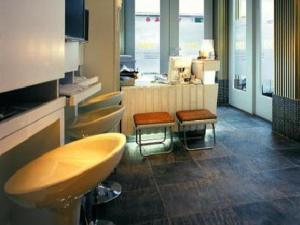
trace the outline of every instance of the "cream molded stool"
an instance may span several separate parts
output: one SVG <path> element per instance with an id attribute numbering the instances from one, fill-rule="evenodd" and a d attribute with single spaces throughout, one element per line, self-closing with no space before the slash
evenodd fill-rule
<path id="1" fill-rule="evenodd" d="M 121 160 L 126 142 L 125 134 L 112 133 L 93 136 L 79 140 L 53 150 L 32 161 L 16 172 L 5 184 L 4 190 L 15 202 L 24 207 L 31 208 L 46 208 L 54 212 L 57 220 L 56 225 L 79 225 L 81 197 L 95 187 L 98 183 L 106 179 L 111 173 Z M 44 224 L 41 220 L 40 224 Z"/>
<path id="2" fill-rule="evenodd" d="M 202 109 L 198 109 L 200 110 L 195 110 L 177 111 L 176 113 L 178 128 L 178 132 L 180 133 L 182 127 L 183 131 L 183 144 L 186 150 L 192 151 L 195 150 L 199 150 L 212 149 L 216 144 L 215 124 L 217 121 L 217 116 L 209 111 L 210 110 Z M 204 124 L 206 128 L 207 123 L 212 125 L 212 126 L 214 138 L 214 146 L 207 147 L 191 148 L 188 146 L 187 141 L 189 139 L 186 135 L 186 129 L 184 129 L 188 126 L 194 125 L 198 125 L 200 124 Z"/>
<path id="3" fill-rule="evenodd" d="M 116 105 L 107 107 L 80 114 L 74 121 L 68 129 L 68 135 L 72 140 L 76 140 L 84 138 L 89 136 L 108 132 L 118 124 L 122 118 L 125 110 L 124 106 Z M 116 182 L 110 181 L 104 181 L 98 185 L 97 190 L 98 194 L 96 198 L 96 204 L 106 203 L 118 197 L 122 193 L 122 188 L 120 184 Z"/>
<path id="4" fill-rule="evenodd" d="M 173 143 L 173 135 L 172 128 L 175 124 L 174 118 L 168 113 L 166 112 L 155 112 L 151 113 L 145 113 L 135 114 L 134 117 L 134 121 L 136 132 L 136 142 L 139 146 L 140 154 L 144 157 L 152 155 L 169 153 L 172 151 Z M 153 154 L 145 155 L 143 154 L 142 150 L 142 146 L 146 145 L 161 144 L 165 142 L 166 140 L 167 132 L 167 128 L 169 128 L 170 135 L 171 141 L 168 151 Z M 164 139 L 160 141 L 155 140 L 143 141 L 142 140 L 142 131 L 143 129 L 147 129 L 149 128 L 164 128 Z"/>
<path id="5" fill-rule="evenodd" d="M 93 135 L 110 132 L 121 120 L 123 116 L 125 110 L 125 106 L 117 105 L 121 102 L 123 94 L 122 92 L 114 92 L 107 94 L 93 97 L 85 101 L 79 108 L 81 113 L 75 119 L 69 128 L 67 133 L 70 138 L 74 140 L 81 139 Z M 118 197 L 122 192 L 122 186 L 117 182 L 105 180 L 98 185 L 94 191 L 94 195 L 93 204 L 97 204 L 96 205 L 109 202 Z"/>
<path id="6" fill-rule="evenodd" d="M 84 113 L 80 114 L 67 129 L 67 134 L 72 140 L 76 140 L 84 138 L 89 136 L 108 132 L 118 124 L 122 118 L 125 110 L 125 106 L 115 105 L 107 107 L 98 109 Z"/>

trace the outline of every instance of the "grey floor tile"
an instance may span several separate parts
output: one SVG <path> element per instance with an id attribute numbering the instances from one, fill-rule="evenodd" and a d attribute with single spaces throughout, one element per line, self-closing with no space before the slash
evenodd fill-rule
<path id="1" fill-rule="evenodd" d="M 197 151 L 190 151 L 189 153 L 193 159 L 198 160 L 204 160 L 217 158 L 221 158 L 225 157 L 230 156 L 233 154 L 231 150 L 227 148 L 222 144 L 221 143 L 217 143 L 216 147 L 213 148 L 213 149 Z"/>
<path id="2" fill-rule="evenodd" d="M 194 161 L 190 160 L 191 161 L 178 162 L 162 165 L 156 166 L 152 166 L 154 177 L 158 184 L 159 185 L 173 184 L 187 182 L 192 181 L 198 179 L 203 179 L 207 176 L 206 175 L 203 170 L 199 168 L 197 164 Z"/>
<path id="3" fill-rule="evenodd" d="M 123 185 L 122 186 L 122 191 L 131 191 L 139 189 L 150 188 L 155 188 L 154 178 L 153 175 L 151 167 L 147 164 L 143 165 L 131 164 L 128 164 L 119 166 L 114 174 L 109 177 L 109 180 L 112 180 L 118 182 Z"/>
<path id="4" fill-rule="evenodd" d="M 280 154 L 285 157 L 290 161 L 294 163 L 296 166 L 300 166 L 300 148 L 296 148 L 298 149 L 291 149 L 279 151 L 279 155 Z"/>
<path id="5" fill-rule="evenodd" d="M 216 127 L 217 145 L 215 149 L 195 152 L 188 152 L 184 150 L 176 137 L 174 152 L 167 155 L 161 155 L 144 158 L 140 155 L 137 146 L 134 142 L 129 142 L 121 162 L 117 169 L 117 173 L 113 174 L 110 179 L 120 182 L 123 187 L 123 193 L 119 198 L 107 204 L 96 208 L 96 217 L 113 221 L 117 225 L 253 225 L 300 225 L 300 143 L 279 135 L 272 132 L 271 123 L 242 112 L 230 107 L 218 107 L 218 123 Z M 161 145 L 147 149 L 153 151 L 160 151 Z M 194 144 L 198 144 L 202 141 L 195 141 Z M 210 131 L 207 138 L 211 138 Z"/>
<path id="6" fill-rule="evenodd" d="M 230 206 L 230 202 L 226 196 L 221 190 L 218 185 L 210 180 L 195 181 L 161 186 L 159 186 L 160 192 L 169 217 L 177 217 L 181 216 L 190 215 L 202 212 L 202 213 L 212 211 L 217 208 L 225 208 Z"/>
<path id="7" fill-rule="evenodd" d="M 227 157 L 210 159 L 206 160 L 197 161 L 204 174 L 208 174 L 211 178 L 217 179 L 235 177 L 243 177 L 248 176 L 253 173 L 252 172 L 249 167 L 245 163 L 234 156 L 229 156 Z"/>
<path id="8" fill-rule="evenodd" d="M 255 172 L 261 172 L 271 170 L 276 170 L 288 168 L 295 167 L 295 164 L 290 160 L 279 153 L 275 151 L 261 151 L 257 152 L 248 152 L 244 154 L 241 153 L 236 155 L 242 160 Z"/>
<path id="9" fill-rule="evenodd" d="M 277 208 L 270 202 L 257 202 L 259 203 L 254 203 L 240 206 L 234 208 L 235 213 L 237 214 L 242 224 L 249 225 L 297 225 L 300 223 L 293 217 L 291 217 L 281 211 Z"/>
<path id="10" fill-rule="evenodd" d="M 295 168 L 290 168 L 286 169 L 269 171 L 261 173 L 260 172 L 260 176 L 257 177 L 258 180 L 259 178 L 261 182 L 264 182 L 275 188 L 280 192 L 285 194 L 286 196 L 291 197 L 300 195 L 300 167 L 293 167 Z"/>
<path id="11" fill-rule="evenodd" d="M 215 210 L 209 213 L 197 214 L 192 215 L 183 217 L 175 218 L 172 219 L 172 221 L 173 225 L 224 225 L 242 225 L 242 223 L 240 222 L 238 217 L 234 211 L 230 208 L 226 209 L 218 210 Z"/>
<path id="12" fill-rule="evenodd" d="M 96 213 L 98 218 L 109 220 L 113 222 L 118 225 L 129 225 L 141 223 L 145 221 L 154 221 L 164 219 L 166 215 L 159 193 L 154 189 L 142 189 L 135 191 L 122 193 L 120 197 L 109 203 L 101 206 L 96 209 Z"/>

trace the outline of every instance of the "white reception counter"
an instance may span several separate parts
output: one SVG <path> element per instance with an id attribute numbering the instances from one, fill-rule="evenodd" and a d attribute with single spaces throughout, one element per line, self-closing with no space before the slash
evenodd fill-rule
<path id="1" fill-rule="evenodd" d="M 122 91 L 124 91 L 124 98 L 122 103 L 126 108 L 121 125 L 122 133 L 129 135 L 134 133 L 133 115 L 137 113 L 152 112 L 158 112 L 165 111 L 170 113 L 175 116 L 176 111 L 181 110 L 197 109 L 204 108 L 209 110 L 214 113 L 216 113 L 217 107 L 218 84 L 202 85 L 186 84 L 188 85 L 177 85 L 159 84 L 146 82 L 142 82 L 132 86 L 126 86 L 122 87 Z"/>

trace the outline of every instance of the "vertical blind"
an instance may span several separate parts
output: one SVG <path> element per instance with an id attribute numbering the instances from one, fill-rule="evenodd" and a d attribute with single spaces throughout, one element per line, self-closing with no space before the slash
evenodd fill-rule
<path id="1" fill-rule="evenodd" d="M 228 79 L 229 54 L 229 0 L 215 0 L 214 3 L 214 13 L 215 11 L 214 20 L 214 27 L 215 47 L 217 56 L 221 63 L 221 68 L 219 72 L 218 73 L 218 78 L 221 79 Z"/>
<path id="2" fill-rule="evenodd" d="M 275 94 L 280 96 L 289 98 L 296 99 L 300 98 L 300 78 L 299 73 L 300 65 L 300 57 L 299 48 L 300 44 L 299 35 L 300 29 L 299 24 L 300 15 L 299 0 L 275 0 Z"/>

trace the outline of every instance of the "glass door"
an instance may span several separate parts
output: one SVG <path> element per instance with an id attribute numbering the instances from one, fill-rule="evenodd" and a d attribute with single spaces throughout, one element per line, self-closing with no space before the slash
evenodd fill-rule
<path id="1" fill-rule="evenodd" d="M 272 97 L 274 90 L 274 0 L 260 0 L 259 11 L 257 29 L 258 29 L 257 36 L 258 50 L 258 54 L 256 85 L 256 114 L 268 120 L 272 121 Z"/>
<path id="2" fill-rule="evenodd" d="M 156 74 L 160 73 L 160 10 L 160 0 L 135 0 L 135 53 L 136 67 L 144 74 Z"/>
<path id="3" fill-rule="evenodd" d="M 253 113 L 252 84 L 252 25 L 252 1 L 246 0 L 231 0 L 230 3 L 231 14 L 230 31 L 230 74 L 229 79 L 230 83 L 229 88 L 229 94 L 230 104 L 249 113 Z"/>

